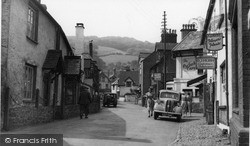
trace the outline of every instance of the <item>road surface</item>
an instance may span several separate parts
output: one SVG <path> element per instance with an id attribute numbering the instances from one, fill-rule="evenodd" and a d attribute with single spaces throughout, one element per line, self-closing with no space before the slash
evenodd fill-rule
<path id="1" fill-rule="evenodd" d="M 156 120 L 147 117 L 147 109 L 138 105 L 132 103 L 124 102 L 120 100 L 116 108 L 112 107 L 107 108 L 107 107 L 102 108 L 101 112 L 94 114 L 89 115 L 89 119 L 81 119 L 78 117 L 70 119 L 56 121 L 54 122 L 18 129 L 6 133 L 38 134 L 44 134 L 63 133 L 63 140 L 64 146 L 113 146 L 121 145 L 130 146 L 148 146 L 146 145 L 153 146 L 164 146 L 169 145 L 174 142 L 176 138 L 180 123 L 176 122 L 175 119 L 169 119 L 165 118 Z"/>

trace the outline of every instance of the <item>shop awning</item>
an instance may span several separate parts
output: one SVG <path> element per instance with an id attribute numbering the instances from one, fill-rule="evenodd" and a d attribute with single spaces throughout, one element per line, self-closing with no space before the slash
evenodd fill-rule
<path id="1" fill-rule="evenodd" d="M 60 50 L 48 50 L 44 63 L 42 69 L 47 70 L 49 70 L 58 71 L 62 69 L 62 51 Z"/>
<path id="2" fill-rule="evenodd" d="M 203 75 L 188 81 L 187 83 L 187 87 L 188 86 L 195 84 L 196 86 L 202 83 L 201 82 L 201 81 L 206 78 L 207 78 L 207 74 L 205 74 Z"/>

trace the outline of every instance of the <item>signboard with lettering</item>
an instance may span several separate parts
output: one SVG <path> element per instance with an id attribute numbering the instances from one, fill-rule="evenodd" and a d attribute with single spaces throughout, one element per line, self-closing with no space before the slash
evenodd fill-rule
<path id="1" fill-rule="evenodd" d="M 196 70 L 196 62 L 194 57 L 185 57 L 187 58 L 183 58 L 182 64 L 183 70 L 188 71 L 192 70 Z"/>
<path id="2" fill-rule="evenodd" d="M 153 76 L 155 81 L 161 81 L 162 79 L 162 74 L 160 73 L 154 73 Z"/>
<path id="3" fill-rule="evenodd" d="M 207 34 L 206 42 L 207 40 L 206 46 L 207 50 L 213 51 L 217 51 L 222 49 L 223 47 L 223 34 L 221 33 L 217 33 L 215 34 Z"/>
<path id="4" fill-rule="evenodd" d="M 196 63 L 197 69 L 215 69 L 216 67 L 216 61 L 214 57 L 210 56 L 204 56 L 200 57 L 197 57 L 196 59 Z"/>

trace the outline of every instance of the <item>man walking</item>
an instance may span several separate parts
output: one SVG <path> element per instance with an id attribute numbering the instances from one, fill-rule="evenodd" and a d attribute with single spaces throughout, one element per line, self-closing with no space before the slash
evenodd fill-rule
<path id="1" fill-rule="evenodd" d="M 80 89 L 80 94 L 79 98 L 78 103 L 80 106 L 80 117 L 82 120 L 83 114 L 83 113 L 85 114 L 85 118 L 88 118 L 89 110 L 89 106 L 91 102 L 91 98 L 90 94 L 85 87 L 81 86 Z"/>

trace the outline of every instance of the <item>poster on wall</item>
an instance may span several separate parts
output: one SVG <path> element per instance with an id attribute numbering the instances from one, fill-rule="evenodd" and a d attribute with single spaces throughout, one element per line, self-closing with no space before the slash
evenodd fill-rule
<path id="1" fill-rule="evenodd" d="M 196 70 L 196 61 L 194 57 L 190 57 L 188 58 L 183 58 L 182 63 L 182 67 L 184 71 L 189 71 Z"/>

